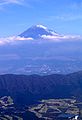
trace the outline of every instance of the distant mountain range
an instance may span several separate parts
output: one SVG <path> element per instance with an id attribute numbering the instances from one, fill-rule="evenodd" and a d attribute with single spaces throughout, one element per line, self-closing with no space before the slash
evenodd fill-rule
<path id="1" fill-rule="evenodd" d="M 81 71 L 79 72 L 78 72 L 66 75 L 59 74 L 55 74 L 46 76 L 32 75 L 26 76 L 28 75 L 16 75 L 12 74 L 0 75 L 0 96 L 11 96 L 15 102 L 15 104 L 20 105 L 20 104 L 24 105 L 28 104 L 27 105 L 31 104 L 36 103 L 40 100 L 42 99 L 59 98 L 69 98 L 76 97 L 76 99 L 82 100 L 82 71 Z"/>
<path id="2" fill-rule="evenodd" d="M 57 33 L 53 31 L 42 25 L 34 25 L 26 30 L 26 31 L 20 34 L 19 36 L 15 37 L 11 37 L 6 39 L 6 41 L 2 40 L 0 42 L 0 74 L 21 74 L 30 75 L 32 74 L 47 75 L 56 73 L 61 74 L 65 74 L 73 72 L 82 70 L 82 40 L 77 39 L 73 37 L 67 37 L 63 35 Z M 3 45 L 2 43 L 3 41 Z"/>

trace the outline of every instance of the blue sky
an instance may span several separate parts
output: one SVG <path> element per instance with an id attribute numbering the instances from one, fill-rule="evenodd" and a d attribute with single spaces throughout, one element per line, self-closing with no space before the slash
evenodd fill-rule
<path id="1" fill-rule="evenodd" d="M 19 34 L 25 30 L 29 27 L 33 25 L 40 24 L 42 24 L 46 26 L 51 29 L 55 30 L 57 32 L 62 34 L 81 35 L 82 31 L 82 0 L 0 0 L 0 37 L 10 36 L 14 35 L 18 35 Z"/>

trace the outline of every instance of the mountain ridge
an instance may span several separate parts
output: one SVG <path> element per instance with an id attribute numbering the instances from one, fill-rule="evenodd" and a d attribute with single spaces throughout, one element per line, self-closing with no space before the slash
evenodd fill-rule
<path id="1" fill-rule="evenodd" d="M 82 73 L 80 74 L 79 75 L 77 71 L 77 73 L 73 73 L 68 75 L 59 75 L 57 74 L 45 76 L 33 75 L 14 75 L 8 74 L 4 75 L 0 75 L 0 96 L 8 95 L 12 97 L 17 104 L 32 104 L 37 102 L 38 100 L 52 98 L 68 98 L 74 96 L 78 99 L 82 98 L 81 93 L 82 95 Z"/>

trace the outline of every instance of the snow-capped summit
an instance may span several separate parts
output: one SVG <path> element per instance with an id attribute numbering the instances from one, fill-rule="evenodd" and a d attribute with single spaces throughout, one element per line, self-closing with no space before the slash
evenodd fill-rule
<path id="1" fill-rule="evenodd" d="M 41 28 L 42 28 L 46 30 L 47 30 L 47 27 L 44 26 L 40 24 L 39 24 L 35 26 Z"/>
<path id="2" fill-rule="evenodd" d="M 46 27 L 42 25 L 36 25 L 34 26 L 33 26 L 29 28 L 25 31 L 19 35 L 19 36 L 27 38 L 28 37 L 35 39 L 41 39 L 41 36 L 46 35 L 51 35 L 49 36 L 55 35 L 59 35 L 57 33 L 51 30 L 50 30 Z"/>

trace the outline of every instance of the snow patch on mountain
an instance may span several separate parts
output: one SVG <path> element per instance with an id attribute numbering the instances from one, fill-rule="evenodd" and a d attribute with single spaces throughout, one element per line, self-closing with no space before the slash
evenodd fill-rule
<path id="1" fill-rule="evenodd" d="M 42 25 L 38 24 L 37 26 L 36 24 L 36 27 L 43 28 L 43 29 L 47 30 L 47 27 L 46 27 Z"/>

